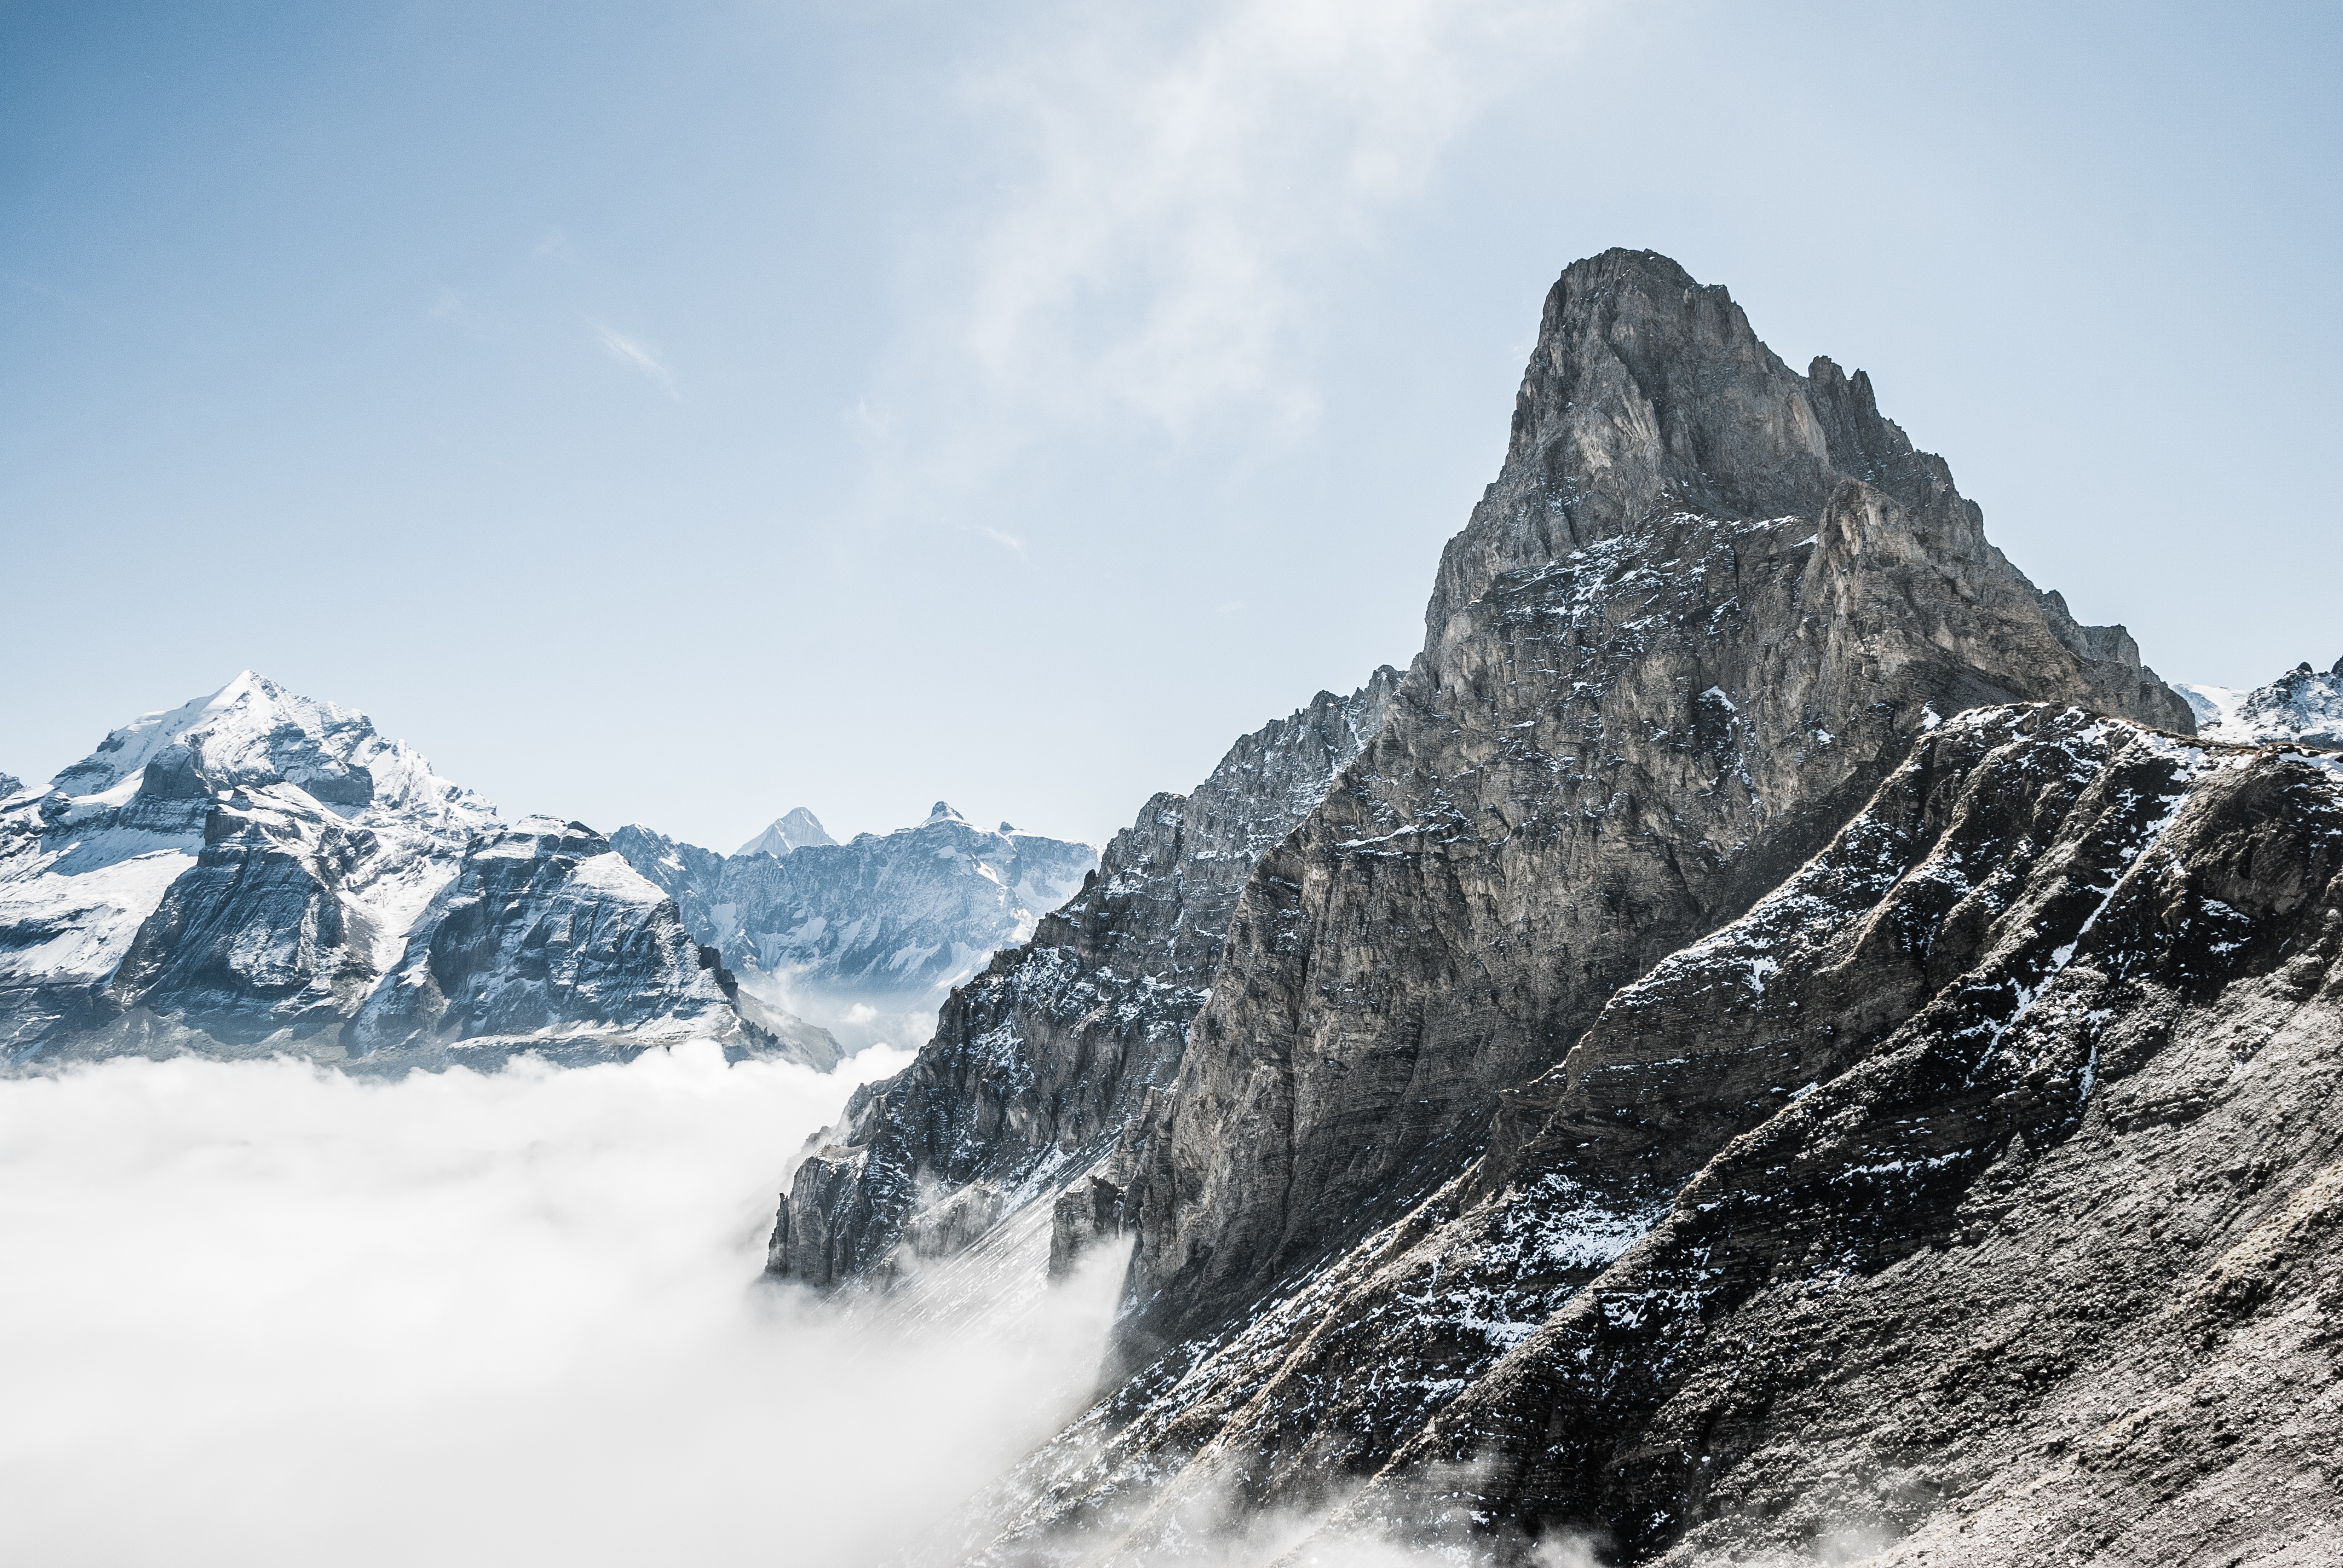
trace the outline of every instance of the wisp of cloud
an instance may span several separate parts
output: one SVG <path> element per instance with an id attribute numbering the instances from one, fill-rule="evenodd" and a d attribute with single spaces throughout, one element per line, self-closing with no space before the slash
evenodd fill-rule
<path id="1" fill-rule="evenodd" d="M 714 1045 L 696 1044 L 618 1066 L 413 1075 L 397 1083 L 365 1081 L 292 1062 L 118 1061 L 0 1084 L 0 1518 L 11 1561 L 47 1565 L 501 1564 L 874 1561 L 930 1525 L 1063 1420 L 1089 1391 L 1111 1298 L 1111 1275 L 1055 1292 L 1012 1332 L 909 1331 L 754 1286 L 774 1201 L 790 1158 L 859 1080 L 900 1064 L 902 1052 L 871 1051 L 828 1078 L 786 1063 L 726 1064 Z"/>

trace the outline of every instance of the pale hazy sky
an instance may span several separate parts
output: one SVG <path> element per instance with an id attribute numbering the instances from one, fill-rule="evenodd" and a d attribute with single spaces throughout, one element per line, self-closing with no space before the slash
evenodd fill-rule
<path id="1" fill-rule="evenodd" d="M 126 718 L 216 688 L 245 666 L 373 716 L 505 809 L 649 824 L 725 849 L 800 802 L 842 833 L 914 821 L 940 796 L 979 819 L 1102 839 L 1156 789 L 1191 786 L 1237 733 L 1415 651 L 1436 552 L 1494 472 L 1543 293 L 1568 260 L 1615 244 L 1659 248 L 1733 293 L 1792 365 L 1822 352 L 1873 373 L 1885 409 L 1951 466 L 2005 550 L 2088 620 L 2123 619 L 2166 677 L 2244 685 L 2343 653 L 2343 527 L 2334 487 L 2343 13 L 2330 6 L 1261 4 L 1133 5 L 56 5 L 15 1 L 0 20 L 0 769 L 44 779 Z"/>

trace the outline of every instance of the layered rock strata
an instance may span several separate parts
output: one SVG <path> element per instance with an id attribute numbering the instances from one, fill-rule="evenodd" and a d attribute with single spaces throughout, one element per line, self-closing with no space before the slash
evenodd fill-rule
<path id="1" fill-rule="evenodd" d="M 1021 946 L 1002 951 L 946 1001 L 935 1035 L 902 1074 L 857 1091 L 840 1125 L 799 1167 L 781 1205 L 769 1256 L 773 1273 L 825 1286 L 959 1251 L 1028 1205 L 1071 1193 L 1078 1208 L 1150 1094 L 1172 1081 L 1191 1021 L 1208 993 L 1232 910 L 1257 860 L 1320 801 L 1329 783 L 1378 729 L 1399 677 L 1387 667 L 1348 698 L 1322 692 L 1307 708 L 1240 739 L 1192 794 L 1159 793 L 1107 847 L 1098 871 Z M 1092 1230 L 1116 1222 L 1111 1207 L 1060 1237 L 1059 1261 Z"/>

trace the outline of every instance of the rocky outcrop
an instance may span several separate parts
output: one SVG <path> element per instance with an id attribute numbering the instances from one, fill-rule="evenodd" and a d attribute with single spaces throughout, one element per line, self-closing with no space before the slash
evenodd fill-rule
<path id="1" fill-rule="evenodd" d="M 1293 1562 L 1320 1561 L 1353 1533 L 1439 1543 L 1456 1560 L 1546 1561 L 1566 1543 L 1595 1543 L 1612 1563 L 1846 1560 L 1891 1563 L 2304 1561 L 2343 1525 L 2336 1464 L 2343 1131 L 2329 1113 L 2343 1080 L 2343 767 L 2314 752 L 2195 744 L 2064 708 L 2001 708 L 1968 713 L 1934 730 L 1828 848 L 1751 912 L 1620 990 L 1560 1066 L 1505 1097 L 1488 1151 L 1453 1181 L 1197 1363 L 1184 1358 L 1123 1389 L 992 1501 L 1014 1523 L 984 1555 L 993 1562 L 1086 1561 L 1108 1540 L 1135 1558 L 1196 1525 L 1198 1506 L 1340 1507 Z"/>
<path id="2" fill-rule="evenodd" d="M 769 979 L 816 1012 L 841 1012 L 855 1006 L 930 1015 L 950 990 L 998 950 L 1029 939 L 1043 913 L 1066 900 L 1098 862 L 1093 848 L 1001 826 L 997 832 L 980 829 L 940 800 L 921 824 L 883 835 L 861 834 L 844 846 L 832 842 L 809 811 L 795 809 L 731 858 L 675 841 L 639 827 L 623 828 L 611 843 L 640 873 L 673 895 L 696 937 L 722 952 L 728 966 L 753 980 Z"/>
<path id="3" fill-rule="evenodd" d="M 2247 744 L 2286 743 L 2343 750 L 2343 658 L 2328 671 L 2319 672 L 2307 661 L 2264 687 L 2241 690 L 2191 683 L 2176 683 L 2176 689 L 2187 700 L 2197 719 L 2199 733 L 2214 739 Z"/>
<path id="4" fill-rule="evenodd" d="M 1729 297 L 1655 255 L 1614 251 L 1569 267 L 1549 297 L 1501 475 L 1443 556 L 1428 616 L 1428 645 L 1394 695 L 1385 725 L 1292 836 L 1262 857 L 1237 905 L 1212 997 L 1195 1020 L 1175 1082 L 1150 1112 L 1120 1209 L 1138 1235 L 1119 1353 L 1134 1367 L 1174 1345 L 1210 1342 L 1452 1178 L 1481 1151 L 1503 1093 L 1554 1066 L 1614 992 L 1674 950 L 1737 917 L 1824 845 L 1936 724 L 1976 705 L 2046 699 L 2187 731 L 2187 708 L 2147 669 L 2121 628 L 2082 628 L 1992 547 L 1945 467 L 1878 414 L 1868 380 L 1820 359 L 1800 377 L 1764 347 Z"/>
<path id="5" fill-rule="evenodd" d="M 1322 692 L 1311 705 L 1239 740 L 1192 795 L 1158 794 L 1112 842 L 1078 895 L 949 998 L 933 1038 L 902 1074 L 857 1091 L 839 1128 L 800 1165 L 781 1206 L 769 1257 L 772 1272 L 825 1286 L 958 1251 L 1030 1204 L 1068 1197 L 1057 1248 L 1060 1263 L 1098 1231 L 1116 1224 L 1115 1185 L 1099 1175 L 1150 1094 L 1171 1083 L 1192 1020 L 1208 994 L 1232 910 L 1255 863 L 1321 800 L 1331 780 L 1379 728 L 1399 676 L 1386 668 L 1348 698 Z"/>
<path id="6" fill-rule="evenodd" d="M 625 1054 L 681 1033 L 713 1034 L 736 1052 L 835 1060 L 834 1040 L 738 998 L 732 980 L 689 940 L 673 906 L 582 827 L 536 820 L 508 829 L 487 802 L 435 775 L 419 753 L 378 736 L 364 715 L 310 701 L 248 671 L 215 695 L 126 725 L 40 793 L 17 793 L 0 812 L 0 1041 L 11 1064 L 124 1053 L 298 1056 L 397 1069 L 462 1048 L 476 1061 L 526 1047 L 577 1059 Z"/>

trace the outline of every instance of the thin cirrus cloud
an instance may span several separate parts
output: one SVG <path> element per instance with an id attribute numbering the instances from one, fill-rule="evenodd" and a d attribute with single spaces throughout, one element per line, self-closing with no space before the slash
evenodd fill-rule
<path id="1" fill-rule="evenodd" d="M 589 320 L 587 324 L 604 351 L 613 359 L 639 371 L 650 380 L 670 399 L 680 399 L 680 392 L 674 375 L 652 351 L 640 343 L 599 322 Z"/>
<path id="2" fill-rule="evenodd" d="M 973 524 L 969 530 L 1021 558 L 1027 558 L 1028 550 L 1027 541 L 1016 536 L 988 526 Z"/>
<path id="3" fill-rule="evenodd" d="M 1308 327 L 1315 283 L 1338 250 L 1370 243 L 1397 206 L 1423 191 L 1443 152 L 1489 110 L 1569 52 L 1599 3 L 1459 7 L 1434 0 L 1227 0 L 1195 10 L 1090 9 L 1080 25 L 969 68 L 961 82 L 967 107 L 1011 149 L 1012 196 L 980 218 L 956 336 L 994 397 L 1063 417 L 1112 406 L 1182 435 L 1216 415 L 1306 422 L 1317 407 L 1297 338 Z"/>

